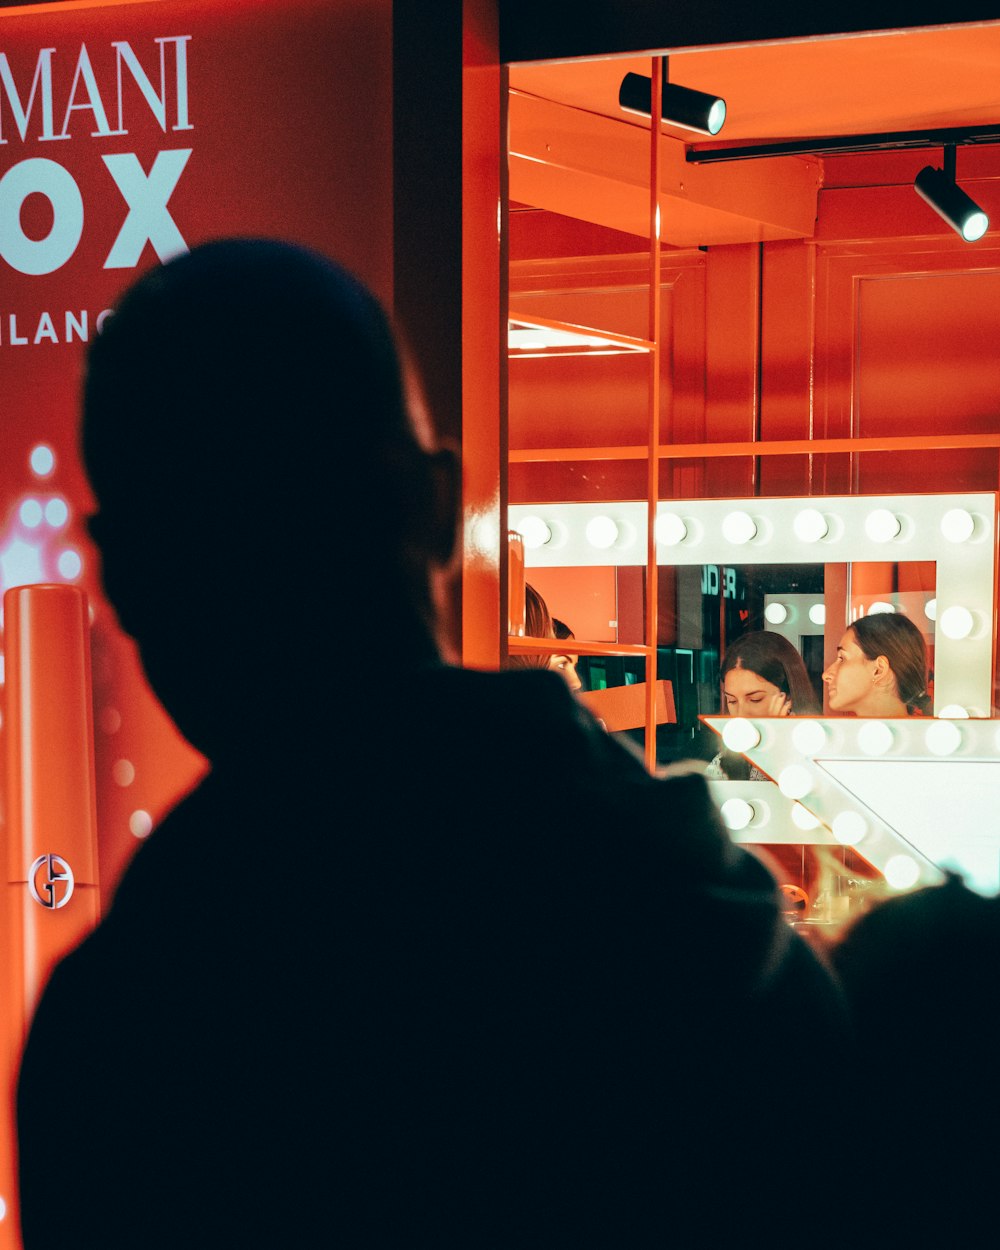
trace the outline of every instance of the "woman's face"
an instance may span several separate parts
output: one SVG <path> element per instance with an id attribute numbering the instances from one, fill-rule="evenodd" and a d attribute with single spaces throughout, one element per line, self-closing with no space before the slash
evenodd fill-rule
<path id="1" fill-rule="evenodd" d="M 822 679 L 828 688 L 828 703 L 831 710 L 839 712 L 854 710 L 860 702 L 872 694 L 875 662 L 866 657 L 858 644 L 853 629 L 848 629 L 839 642 L 835 659 L 822 675 Z"/>
<path id="2" fill-rule="evenodd" d="M 788 716 L 791 712 L 791 699 L 776 686 L 751 670 L 738 666 L 727 671 L 723 681 L 724 702 L 727 713 L 732 716 L 758 717 Z"/>
<path id="3" fill-rule="evenodd" d="M 577 673 L 578 655 L 558 654 L 551 657 L 549 665 L 551 669 L 560 673 L 566 681 L 572 691 L 579 691 L 582 687 L 582 682 Z"/>

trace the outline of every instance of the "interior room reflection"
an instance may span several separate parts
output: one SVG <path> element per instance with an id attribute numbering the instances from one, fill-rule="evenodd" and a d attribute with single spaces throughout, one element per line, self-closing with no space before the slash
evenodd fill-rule
<path id="1" fill-rule="evenodd" d="M 918 626 L 928 648 L 930 695 L 933 691 L 936 562 L 855 562 L 844 564 L 719 564 L 658 566 L 657 681 L 665 683 L 665 718 L 657 725 L 656 758 L 662 764 L 688 758 L 712 760 L 719 750 L 719 736 L 703 725 L 700 716 L 726 714 L 720 682 L 720 664 L 729 644 L 751 631 L 769 630 L 787 639 L 801 656 L 819 707 L 826 716 L 837 714 L 829 705 L 822 676 L 846 628 L 861 616 L 882 612 L 902 613 Z M 577 639 L 640 645 L 643 639 L 646 571 L 640 566 L 532 567 L 530 577 L 556 616 L 571 623 Z M 629 688 L 645 682 L 645 662 L 642 656 L 581 654 L 577 666 L 583 689 L 599 701 L 601 692 Z M 642 727 L 620 730 L 641 745 Z"/>

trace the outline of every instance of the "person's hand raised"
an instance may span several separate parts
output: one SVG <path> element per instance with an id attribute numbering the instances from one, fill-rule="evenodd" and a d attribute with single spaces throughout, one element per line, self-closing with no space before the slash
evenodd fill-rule
<path id="1" fill-rule="evenodd" d="M 770 717 L 786 717 L 791 715 L 792 704 L 788 695 L 780 691 L 770 698 L 768 709 L 764 714 Z"/>

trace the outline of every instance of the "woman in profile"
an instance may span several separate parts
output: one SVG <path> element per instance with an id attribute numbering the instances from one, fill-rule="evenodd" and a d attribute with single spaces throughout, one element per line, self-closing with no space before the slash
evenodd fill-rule
<path id="1" fill-rule="evenodd" d="M 530 583 L 525 584 L 525 637 L 532 638 L 571 640 L 575 638 L 573 631 L 561 621 L 552 616 L 544 599 Z M 507 668 L 527 668 L 548 669 L 558 672 L 564 679 L 571 690 L 577 692 L 583 687 L 577 671 L 578 655 L 567 652 L 556 654 L 516 654 L 508 657 Z"/>
<path id="2" fill-rule="evenodd" d="M 928 679 L 928 659 L 926 643 L 920 629 L 908 618 L 893 611 L 862 616 L 848 628 L 838 644 L 836 657 L 823 674 L 829 708 L 833 713 L 891 719 L 923 714 L 930 706 L 926 691 Z"/>
<path id="3" fill-rule="evenodd" d="M 726 650 L 720 672 L 723 713 L 750 718 L 819 715 L 819 701 L 802 658 L 794 646 L 780 634 L 765 630 L 747 633 L 734 641 Z M 727 752 L 719 752 L 708 767 L 708 775 L 733 780 L 762 780 L 765 776 L 741 757 Z"/>

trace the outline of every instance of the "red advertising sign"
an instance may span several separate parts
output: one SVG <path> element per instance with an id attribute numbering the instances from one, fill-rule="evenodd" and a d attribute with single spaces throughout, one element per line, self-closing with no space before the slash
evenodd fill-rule
<path id="1" fill-rule="evenodd" d="M 70 581 L 84 586 L 92 604 L 98 805 L 103 889 L 111 889 L 136 840 L 199 772 L 201 761 L 174 733 L 140 680 L 130 645 L 118 632 L 100 594 L 98 560 L 84 527 L 90 497 L 77 456 L 77 404 L 86 344 L 97 333 L 117 294 L 144 268 L 211 236 L 259 234 L 295 239 L 337 257 L 389 301 L 391 297 L 391 6 L 388 1 L 340 6 L 316 0 L 191 0 L 179 3 L 63 4 L 0 12 L 0 539 L 0 592 L 29 581 Z M 163 360 L 164 369 L 185 368 L 183 360 Z M 142 394 L 138 394 L 134 419 L 142 421 Z"/>
<path id="2" fill-rule="evenodd" d="M 0 568 L 0 592 L 35 583 L 69 584 L 84 589 L 89 604 L 100 891 L 106 903 L 133 849 L 206 767 L 202 758 L 183 741 L 145 684 L 133 645 L 121 632 L 102 594 L 98 553 L 87 536 L 86 517 L 92 501 L 78 456 L 78 401 L 87 344 L 98 334 L 118 295 L 142 270 L 207 238 L 240 235 L 278 236 L 314 246 L 346 264 L 389 304 L 392 267 L 391 0 L 330 4 L 320 0 L 197 0 L 70 3 L 0 10 Z M 17 1246 L 9 1125 L 0 1124 L 0 1248 Z M 23 1021 L 9 1021 L 6 1071 L 10 1080 Z M 0 905 L 0 925 L 11 933 L 17 917 L 9 899 Z M 262 614 L 270 578 L 281 570 L 261 570 Z M 259 681 L 274 660 L 261 645 Z M 162 359 L 163 371 L 187 368 L 184 359 Z M 143 422 L 143 393 L 136 393 L 134 420 Z M 274 515 L 268 523 L 286 527 L 295 519 Z M 10 979 L 0 963 L 0 990 Z"/>

